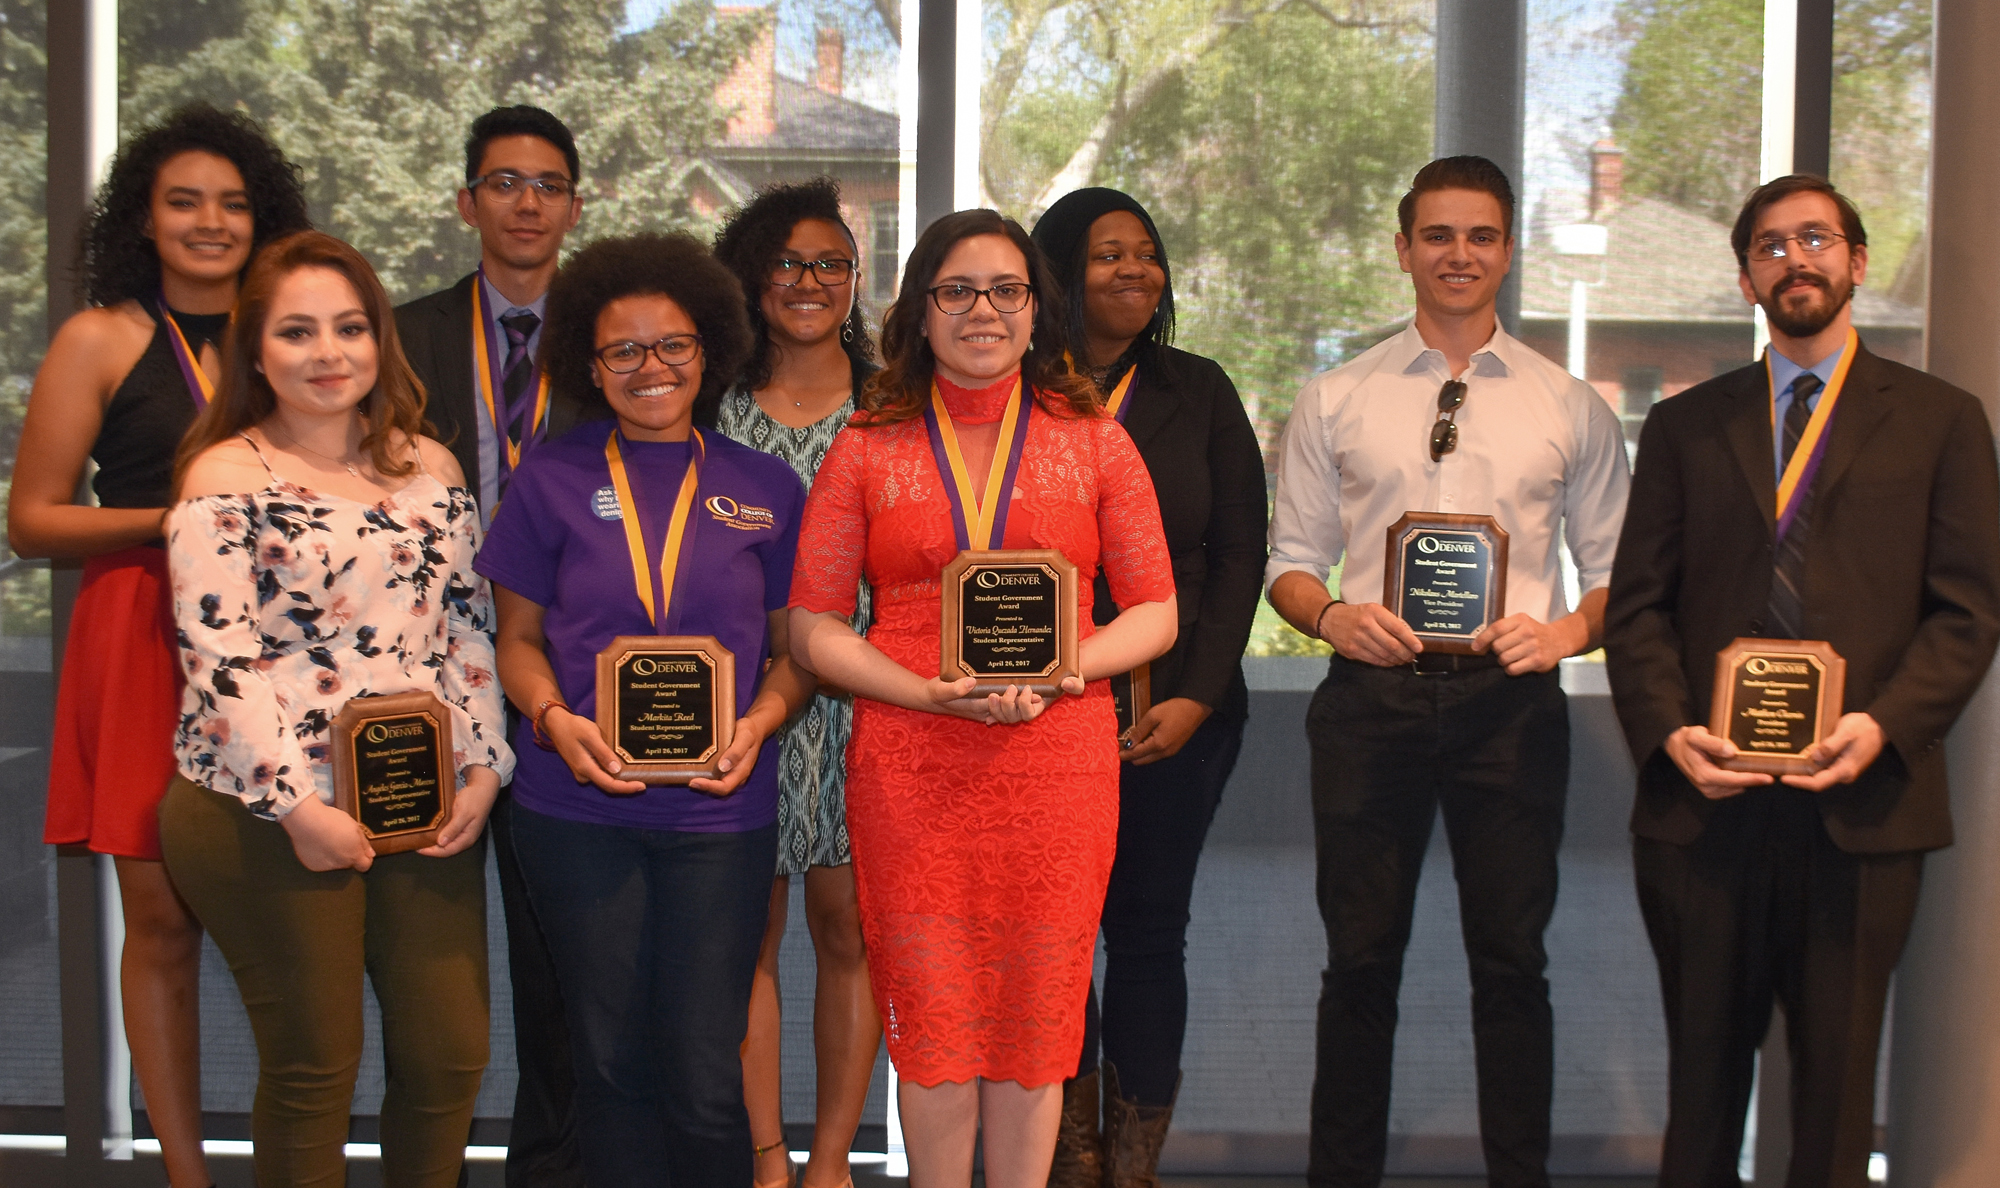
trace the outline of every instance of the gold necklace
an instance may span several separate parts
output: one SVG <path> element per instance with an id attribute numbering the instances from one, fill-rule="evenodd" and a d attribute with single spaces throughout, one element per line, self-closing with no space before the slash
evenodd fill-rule
<path id="1" fill-rule="evenodd" d="M 332 464 L 343 467 L 350 476 L 358 478 L 363 477 L 354 462 L 326 455 L 321 452 L 306 446 L 287 427 L 287 436 L 291 444 Z"/>

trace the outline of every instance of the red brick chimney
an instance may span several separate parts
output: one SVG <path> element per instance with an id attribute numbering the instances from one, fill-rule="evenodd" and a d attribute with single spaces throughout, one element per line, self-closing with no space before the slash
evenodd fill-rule
<path id="1" fill-rule="evenodd" d="M 760 22 L 760 30 L 743 58 L 738 60 L 717 88 L 716 103 L 731 113 L 727 125 L 727 138 L 731 141 L 769 137 L 775 130 L 774 107 L 775 71 L 775 14 L 773 9 L 754 6 L 718 6 L 716 12 L 719 20 L 754 19 Z"/>
<path id="2" fill-rule="evenodd" d="M 839 28 L 832 26 L 822 26 L 817 29 L 816 46 L 817 68 L 815 86 L 823 92 L 837 96 L 843 94 L 844 36 Z"/>
<path id="3" fill-rule="evenodd" d="M 1608 138 L 1596 142 L 1591 149 L 1591 174 L 1590 219 L 1594 222 L 1602 222 L 1618 208 L 1622 200 L 1624 150 Z"/>

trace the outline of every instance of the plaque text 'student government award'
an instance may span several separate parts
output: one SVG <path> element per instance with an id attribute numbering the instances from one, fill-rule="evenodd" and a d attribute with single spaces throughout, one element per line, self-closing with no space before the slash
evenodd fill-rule
<path id="1" fill-rule="evenodd" d="M 952 512 L 960 553 L 942 572 L 940 677 L 947 681 L 976 677 L 975 696 L 1004 691 L 1010 684 L 1051 696 L 1064 678 L 1078 673 L 1078 577 L 1074 564 L 1057 550 L 1012 550 L 990 547 L 1003 541 L 1007 514 L 1028 433 L 1033 395 L 1019 380 L 1000 425 L 998 442 L 982 487 L 975 487 L 940 392 L 933 385 L 931 405 L 924 413 L 933 452 Z"/>
<path id="2" fill-rule="evenodd" d="M 718 762 L 732 740 L 735 722 L 734 655 L 713 636 L 664 635 L 619 637 L 597 655 L 596 720 L 600 732 L 621 762 L 618 778 L 652 784 L 685 784 L 696 778 L 719 778 Z M 664 533 L 659 564 L 653 565 L 642 518 L 644 505 L 636 493 L 614 428 L 605 448 L 639 596 L 656 630 L 671 630 L 676 580 L 685 557 L 691 555 L 697 523 L 690 513 L 696 502 L 705 443 L 699 429 L 691 432 L 689 464 Z"/>
<path id="3" fill-rule="evenodd" d="M 1827 642 L 1739 637 L 1718 653 L 1709 731 L 1736 744 L 1739 756 L 1716 763 L 1724 769 L 1774 774 L 1810 774 L 1815 770 L 1806 753 L 1830 733 L 1843 710 L 1845 662 Z"/>
<path id="4" fill-rule="evenodd" d="M 457 782 L 449 712 L 432 692 L 418 691 L 392 695 L 355 697 L 347 702 L 333 721 L 333 762 L 335 807 L 357 819 L 376 854 L 390 854 L 431 846 L 450 817 Z"/>
<path id="5" fill-rule="evenodd" d="M 1385 608 L 1405 621 L 1429 652 L 1470 654 L 1474 637 L 1504 616 L 1509 536 L 1492 516 L 1408 511 L 1388 529 L 1384 597 Z"/>

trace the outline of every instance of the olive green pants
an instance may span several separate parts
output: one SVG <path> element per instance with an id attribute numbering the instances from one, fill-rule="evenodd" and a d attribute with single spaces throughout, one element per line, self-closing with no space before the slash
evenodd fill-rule
<path id="1" fill-rule="evenodd" d="M 309 872 L 300 864 L 281 825 L 253 816 L 236 797 L 216 794 L 177 776 L 160 809 L 164 857 L 176 886 L 215 941 L 235 977 L 254 1032 L 260 1067 L 252 1117 L 256 1175 L 261 1188 L 340 1188 L 346 1181 L 343 1149 L 363 1044 L 363 974 L 372 982 L 381 1011 L 387 1086 L 380 1108 L 383 1183 L 390 1188 L 452 1188 L 457 1180 L 488 1049 L 488 987 L 485 928 L 485 840 L 448 859 L 408 853 L 377 857 L 370 871 Z"/>

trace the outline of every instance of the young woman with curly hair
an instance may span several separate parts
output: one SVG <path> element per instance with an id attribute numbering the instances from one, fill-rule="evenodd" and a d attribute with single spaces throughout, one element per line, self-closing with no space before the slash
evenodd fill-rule
<path id="1" fill-rule="evenodd" d="M 852 698 L 824 688 L 784 732 L 779 753 L 778 862 L 743 1054 L 745 1090 L 756 1148 L 756 1188 L 784 1188 L 790 1177 L 781 1106 L 778 956 L 786 925 L 791 877 L 804 876 L 807 920 L 817 960 L 813 1023 L 817 1090 L 813 1151 L 800 1177 L 805 1188 L 837 1188 L 851 1178 L 847 1155 L 862 1114 L 882 1030 L 868 983 L 845 815 L 846 754 L 853 714 Z M 855 239 L 842 214 L 837 183 L 825 177 L 763 190 L 729 219 L 716 239 L 716 254 L 742 284 L 756 345 L 740 379 L 723 397 L 716 424 L 720 433 L 784 459 L 809 486 L 835 437 L 852 417 L 860 389 L 876 368 L 868 328 L 855 296 L 860 277 Z M 850 626 L 864 635 L 869 623 L 868 589 L 862 582 Z"/>
<path id="2" fill-rule="evenodd" d="M 161 527 L 171 496 L 174 451 L 219 373 L 218 351 L 242 275 L 261 244 L 310 225 L 297 171 L 250 119 L 194 103 L 132 136 L 112 162 L 85 229 L 81 269 L 90 306 L 61 326 L 35 379 L 18 451 L 8 509 L 9 542 L 20 556 L 88 558 L 74 615 L 59 686 L 44 841 L 87 847 L 115 858 L 126 931 L 121 967 L 123 1013 L 133 1064 L 172 1185 L 203 1188 L 210 1182 L 201 1146 L 198 986 L 201 931 L 161 864 L 156 810 L 174 772 L 172 738 L 180 701 Z M 74 501 L 87 461 L 93 460 L 95 507 Z"/>
<path id="3" fill-rule="evenodd" d="M 1063 362 L 1062 298 L 1039 251 L 1014 221 L 977 209 L 942 217 L 919 237 L 883 331 L 886 368 L 868 383 L 854 430 L 835 440 L 811 491 L 793 584 L 792 635 L 802 663 L 858 699 L 848 771 L 848 818 L 871 982 L 900 1080 L 899 1099 L 914 1188 L 966 1188 L 981 1131 L 986 1183 L 996 1188 L 1042 1188 L 1050 1172 L 1064 1080 L 1076 1069 L 1095 938 L 1118 827 L 1118 745 L 1108 678 L 1162 654 L 1175 639 L 1175 591 L 1152 485 L 1124 429 L 1100 412 L 1094 390 Z M 1079 669 L 1052 698 L 1016 687 L 974 699 L 975 678 L 940 679 L 941 571 L 962 549 L 1059 549 L 1084 577 L 1103 569 L 1121 614 L 1092 629 L 1090 585 L 1078 587 Z M 876 621 L 864 640 L 848 624 L 862 576 L 875 592 Z"/>
<path id="4" fill-rule="evenodd" d="M 577 253 L 551 286 L 541 356 L 554 399 L 574 406 L 582 425 L 526 454 L 498 511 L 477 568 L 493 583 L 499 610 L 498 656 L 505 689 L 520 713 L 513 841 L 530 897 L 547 936 L 571 1037 L 579 1150 L 590 1184 L 741 1188 L 752 1179 L 752 1143 L 739 1054 L 775 866 L 778 730 L 812 696 L 813 682 L 789 658 L 786 614 L 804 487 L 786 462 L 701 428 L 752 346 L 740 286 L 698 242 L 684 235 L 641 235 L 600 241 Z M 653 785 L 631 779 L 595 725 L 597 656 L 619 636 L 711 635 L 734 656 L 735 727 L 717 778 Z"/>

